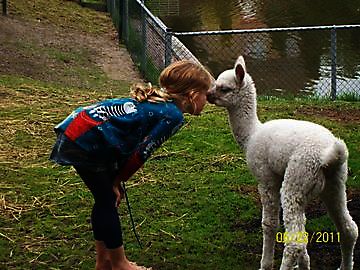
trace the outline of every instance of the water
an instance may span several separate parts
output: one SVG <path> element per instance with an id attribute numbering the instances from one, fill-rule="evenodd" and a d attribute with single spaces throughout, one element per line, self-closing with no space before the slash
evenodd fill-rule
<path id="1" fill-rule="evenodd" d="M 248 68 L 254 78 L 259 92 L 267 92 L 270 88 L 271 92 L 307 92 L 321 94 L 328 94 L 331 87 L 330 76 L 331 65 L 330 46 L 330 31 L 299 32 L 252 34 L 224 36 L 190 37 L 180 38 L 184 43 L 216 77 L 224 69 L 231 68 L 238 54 L 245 54 Z M 174 32 L 212 30 L 249 29 L 284 27 L 329 25 L 360 24 L 360 0 L 304 0 L 300 1 L 278 0 L 267 1 L 261 0 L 246 1 L 196 0 L 163 0 L 157 2 L 168 2 L 167 11 L 174 11 L 167 14 L 163 9 L 160 16 L 167 26 L 172 28 Z M 338 92 L 350 92 L 357 91 L 360 95 L 360 29 L 347 29 L 337 31 L 337 77 Z"/>

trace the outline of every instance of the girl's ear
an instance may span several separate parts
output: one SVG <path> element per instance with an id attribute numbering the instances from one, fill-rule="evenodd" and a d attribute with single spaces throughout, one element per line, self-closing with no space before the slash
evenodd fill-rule
<path id="1" fill-rule="evenodd" d="M 181 103 L 181 109 L 183 113 L 189 113 L 191 114 L 194 110 L 193 104 L 189 101 L 183 100 Z"/>

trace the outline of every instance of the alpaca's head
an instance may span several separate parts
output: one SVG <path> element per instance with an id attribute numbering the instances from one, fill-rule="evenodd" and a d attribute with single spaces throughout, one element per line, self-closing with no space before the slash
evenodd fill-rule
<path id="1" fill-rule="evenodd" d="M 221 73 L 216 80 L 213 87 L 208 91 L 207 97 L 207 101 L 218 106 L 229 108 L 240 104 L 241 100 L 243 96 L 242 93 L 249 83 L 252 83 L 252 80 L 249 74 L 247 74 L 246 69 L 244 58 L 241 55 L 237 60 L 233 69 L 227 70 Z"/>

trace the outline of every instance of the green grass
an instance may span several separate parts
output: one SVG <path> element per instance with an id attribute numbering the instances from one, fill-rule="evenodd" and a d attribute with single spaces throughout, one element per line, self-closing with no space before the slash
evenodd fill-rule
<path id="1" fill-rule="evenodd" d="M 109 21 L 111 20 L 107 14 L 102 12 L 97 12 L 94 10 L 82 8 L 74 1 L 65 1 L 59 0 L 47 1 L 43 0 L 29 1 L 12 0 L 14 1 L 8 1 L 8 12 L 10 16 L 15 15 L 24 19 L 40 22 L 53 24 L 65 28 L 77 30 L 96 34 L 105 33 L 110 29 L 108 29 Z"/>
<path id="2" fill-rule="evenodd" d="M 105 0 L 81 0 L 81 2 L 88 3 L 96 3 L 103 4 L 107 1 Z"/>
<path id="3" fill-rule="evenodd" d="M 52 128 L 76 107 L 103 99 L 127 95 L 130 82 L 120 82 L 111 80 L 96 66 L 86 61 L 86 52 L 63 51 L 58 49 L 19 45 L 19 50 L 35 50 L 35 54 L 44 53 L 58 62 L 72 62 L 76 63 L 63 71 L 70 73 L 83 83 L 69 81 L 65 84 L 56 81 L 26 78 L 16 74 L 0 76 L 0 269 L 93 269 L 95 254 L 89 220 L 93 198 L 73 169 L 54 165 L 47 159 L 56 138 Z M 145 165 L 128 183 L 128 192 L 138 230 L 144 249 L 139 248 L 133 235 L 125 202 L 120 208 L 126 250 L 129 258 L 154 269 L 217 269 L 222 270 L 245 269 L 257 269 L 260 261 L 262 240 L 260 224 L 261 212 L 255 180 L 248 171 L 243 154 L 235 143 L 228 126 L 226 112 L 222 109 L 208 105 L 201 117 L 186 117 L 186 125 L 160 148 Z M 346 121 L 325 113 L 329 111 L 351 116 L 353 111 L 360 109 L 360 103 L 354 102 L 294 99 L 290 100 L 259 98 L 259 116 L 262 121 L 279 118 L 295 118 L 313 121 L 326 126 L 347 143 L 350 153 L 349 166 L 352 172 L 348 180 L 348 187 L 359 191 L 360 159 L 359 150 L 360 130 L 358 121 Z M 309 220 L 309 229 L 314 231 L 333 230 L 326 217 Z M 17 6 L 15 13 L 29 19 L 35 16 L 20 8 L 27 1 L 15 1 L 12 7 Z M 56 23 L 56 18 L 49 17 L 49 23 Z M 276 258 L 278 267 L 281 254 L 277 253 Z M 40 5 L 54 2 L 36 1 Z M 63 2 L 65 6 L 74 7 L 72 3 Z M 92 28 L 91 34 L 102 30 Z M 77 9 L 75 10 L 87 18 L 86 14 Z"/>
<path id="4" fill-rule="evenodd" d="M 356 91 L 352 92 L 339 94 L 337 98 L 341 100 L 353 102 L 357 102 L 360 101 L 360 96 L 359 92 L 355 92 Z"/>
<path id="5" fill-rule="evenodd" d="M 249 174 L 243 154 L 235 143 L 229 130 L 225 111 L 209 105 L 201 117 L 186 117 L 186 124 L 181 131 L 163 145 L 137 174 L 128 183 L 130 199 L 141 239 L 145 247 L 142 251 L 137 245 L 131 229 L 125 203 L 121 208 L 126 249 L 131 259 L 158 269 L 232 269 L 236 266 L 254 270 L 260 261 L 261 231 L 259 226 L 250 229 L 245 226 L 259 220 L 261 213 L 257 196 L 255 179 Z M 3 98 L 1 104 L 1 137 L 0 170 L 2 174 L 0 204 L 2 209 L 0 217 L 0 261 L 9 269 L 86 269 L 93 268 L 94 254 L 89 220 L 92 198 L 79 178 L 71 168 L 57 166 L 48 161 L 48 155 L 55 138 L 52 127 L 78 105 L 110 97 L 105 91 L 84 92 L 77 88 L 63 88 L 58 85 L 14 76 L 0 76 L 0 87 Z M 351 188 L 359 189 L 357 178 L 360 174 L 358 147 L 360 135 L 358 124 L 330 120 L 326 117 L 318 117 L 297 115 L 295 111 L 302 107 L 330 108 L 334 110 L 359 109 L 359 103 L 333 102 L 268 100 L 259 102 L 259 116 L 263 120 L 285 117 L 298 118 L 315 121 L 328 127 L 347 142 L 350 152 L 349 165 L 353 173 L 347 182 Z M 321 230 L 328 228 L 328 220 L 322 218 L 308 222 L 311 230 Z M 112 94 L 122 96 L 128 91 L 125 85 Z"/>

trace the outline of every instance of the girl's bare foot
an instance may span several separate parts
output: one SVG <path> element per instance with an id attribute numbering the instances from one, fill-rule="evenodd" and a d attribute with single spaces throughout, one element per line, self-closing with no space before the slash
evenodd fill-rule
<path id="1" fill-rule="evenodd" d="M 97 255 L 96 262 L 96 270 L 152 270 L 152 268 L 147 268 L 142 266 L 138 266 L 135 262 L 131 262 L 126 258 L 125 253 L 123 246 L 115 249 L 107 249 L 102 241 L 96 241 L 96 251 Z"/>
<path id="2" fill-rule="evenodd" d="M 139 270 L 152 270 L 151 266 L 150 268 L 148 268 L 143 266 L 139 266 L 135 263 L 133 262 L 131 262 L 129 263 L 135 267 L 134 269 Z"/>

